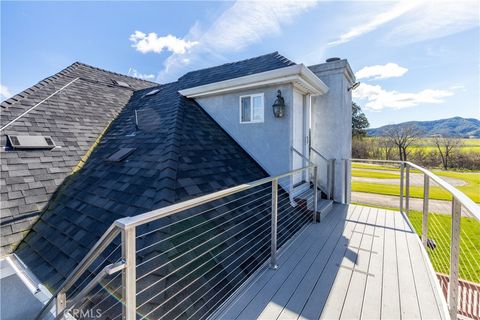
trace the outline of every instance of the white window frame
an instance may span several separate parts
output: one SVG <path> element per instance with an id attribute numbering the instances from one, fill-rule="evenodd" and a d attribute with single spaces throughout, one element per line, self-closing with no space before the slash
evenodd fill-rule
<path id="1" fill-rule="evenodd" d="M 264 93 L 257 93 L 255 94 L 243 95 L 239 97 L 239 120 L 241 124 L 256 123 L 262 123 L 264 122 L 265 112 L 265 106 Z M 253 98 L 255 98 L 256 97 L 261 97 L 262 107 L 262 119 L 260 120 L 253 120 L 253 109 L 254 111 L 253 104 Z M 246 98 L 247 97 L 251 98 L 250 99 L 250 121 L 242 121 L 242 98 Z"/>

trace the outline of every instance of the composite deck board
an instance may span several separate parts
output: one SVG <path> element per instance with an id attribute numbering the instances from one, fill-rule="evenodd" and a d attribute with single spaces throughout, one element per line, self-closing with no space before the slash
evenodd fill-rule
<path id="1" fill-rule="evenodd" d="M 280 312 L 278 319 L 282 319 L 295 318 L 302 311 L 303 307 L 315 285 L 316 281 L 327 263 L 328 259 L 340 238 L 341 238 L 344 228 L 344 219 L 351 216 L 356 211 L 360 211 L 359 208 L 349 208 L 348 213 L 343 210 L 330 213 L 330 215 L 335 215 L 335 217 L 342 216 L 341 222 L 337 225 L 323 247 L 302 279 L 296 287 L 283 289 L 283 291 L 287 291 L 291 296 L 287 298 L 287 303 L 281 304 L 276 304 L 277 300 L 272 301 L 274 305 L 278 305 L 276 309 Z"/>
<path id="2" fill-rule="evenodd" d="M 359 299 L 358 297 L 363 297 L 365 290 L 367 278 L 374 276 L 369 273 L 369 265 L 371 257 L 374 254 L 372 248 L 375 235 L 375 227 L 378 216 L 378 210 L 371 209 L 363 234 L 361 244 L 359 247 L 357 261 L 353 269 L 349 285 L 347 289 L 345 300 L 342 305 L 342 309 L 340 317 L 342 319 L 350 319 L 358 317 L 361 313 L 363 299 Z"/>
<path id="3" fill-rule="evenodd" d="M 395 230 L 394 212 L 387 210 L 385 216 L 385 228 L 384 251 L 384 259 L 382 295 L 382 301 L 381 318 L 390 319 L 400 319 L 400 304 L 399 287 L 398 276 L 397 253 Z"/>
<path id="4" fill-rule="evenodd" d="M 264 267 L 257 271 L 211 318 L 216 319 L 341 319 L 446 319 L 445 304 L 438 289 L 418 237 L 400 212 L 352 205 L 348 206 L 335 205 L 333 210 L 321 223 L 309 225 L 283 248 L 278 260 L 279 267 L 276 271 Z"/>
<path id="5" fill-rule="evenodd" d="M 336 277 L 327 299 L 325 306 L 322 311 L 321 316 L 326 319 L 339 319 L 343 308 L 343 304 L 348 291 L 351 280 L 358 263 L 361 259 L 359 249 L 364 239 L 365 230 L 367 226 L 367 222 L 371 211 L 370 208 L 364 207 L 358 220 L 356 221 L 355 230 L 346 247 L 341 261 L 339 265 L 333 267 L 333 268 L 337 267 L 338 269 Z M 322 283 L 318 282 L 316 287 L 322 287 Z M 316 308 L 313 304 L 312 307 Z M 367 239 L 369 236 L 365 236 Z M 319 318 L 316 315 L 315 318 Z"/>
<path id="6" fill-rule="evenodd" d="M 420 308 L 418 304 L 417 287 L 413 277 L 414 270 L 412 269 L 410 252 L 407 243 L 407 233 L 413 233 L 413 231 L 405 225 L 403 215 L 393 212 L 395 224 L 395 230 L 397 250 L 398 253 L 405 253 L 397 255 L 399 286 L 399 291 L 401 311 L 401 317 L 404 319 L 416 319 L 420 318 Z M 418 290 L 425 290 L 426 288 L 419 287 Z"/>

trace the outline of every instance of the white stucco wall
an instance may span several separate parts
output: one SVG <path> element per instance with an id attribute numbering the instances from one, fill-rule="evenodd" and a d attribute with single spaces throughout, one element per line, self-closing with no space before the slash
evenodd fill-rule
<path id="1" fill-rule="evenodd" d="M 284 85 L 264 87 L 256 89 L 220 95 L 198 98 L 196 100 L 199 104 L 229 135 L 265 169 L 269 175 L 278 175 L 286 172 L 290 170 L 291 153 L 290 149 L 292 136 L 291 135 L 293 96 L 293 86 L 289 84 Z M 239 100 L 239 96 L 258 93 L 264 93 L 264 123 L 240 123 Z M 281 90 L 283 96 L 285 100 L 286 108 L 285 116 L 282 118 L 275 118 L 273 114 L 272 107 L 277 95 L 277 90 Z"/>
<path id="2" fill-rule="evenodd" d="M 346 59 L 312 66 L 308 68 L 317 75 L 329 88 L 328 93 L 322 96 L 314 97 L 312 101 L 312 146 L 327 158 L 336 159 L 335 174 L 334 200 L 345 202 L 345 186 L 347 191 L 347 198 L 351 192 L 350 179 L 345 179 L 345 170 L 343 159 L 351 158 L 351 153 L 352 137 L 351 132 L 352 104 L 351 92 L 348 89 L 354 81 L 354 76 Z M 349 182 L 345 185 L 345 180 Z M 351 172 L 347 172 L 348 176 Z"/>

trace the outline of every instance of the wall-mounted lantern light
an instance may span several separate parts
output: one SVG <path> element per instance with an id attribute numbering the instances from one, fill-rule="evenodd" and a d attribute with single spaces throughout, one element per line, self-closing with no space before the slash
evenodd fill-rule
<path id="1" fill-rule="evenodd" d="M 279 89 L 277 92 L 277 98 L 274 103 L 272 107 L 273 109 L 273 113 L 276 118 L 281 118 L 284 116 L 285 112 L 285 103 L 284 99 L 281 94 L 281 92 Z"/>

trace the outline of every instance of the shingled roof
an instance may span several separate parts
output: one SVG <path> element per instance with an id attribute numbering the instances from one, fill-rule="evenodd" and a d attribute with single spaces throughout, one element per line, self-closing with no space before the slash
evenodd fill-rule
<path id="1" fill-rule="evenodd" d="M 53 194 L 79 164 L 104 130 L 128 102 L 132 93 L 136 90 L 154 86 L 158 84 L 106 71 L 77 62 L 58 73 L 42 81 L 30 88 L 1 103 L 0 111 L 1 139 L 2 148 L 0 152 L 1 162 L 1 212 L 2 254 L 10 253 L 24 236 L 47 205 Z M 7 135 L 38 135 L 51 136 L 58 147 L 52 150 L 16 150 L 3 148 L 7 142 Z M 130 84 L 131 88 L 122 87 L 114 84 L 112 80 L 121 81 Z"/>
<path id="2" fill-rule="evenodd" d="M 57 192 L 40 218 L 17 248 L 16 253 L 43 284 L 52 289 L 58 287 L 106 230 L 110 224 L 121 217 L 132 216 L 188 199 L 265 177 L 266 173 L 195 101 L 178 94 L 180 89 L 258 72 L 289 66 L 293 63 L 275 52 L 267 55 L 186 74 L 176 82 L 145 89 L 133 90 L 94 82 L 82 80 L 66 94 L 51 104 L 65 111 L 43 121 L 42 128 L 48 128 L 52 123 L 58 123 L 57 127 L 80 128 L 75 131 L 51 136 L 60 142 L 76 137 L 92 124 L 96 124 L 96 132 L 88 132 L 88 137 L 94 141 L 111 120 L 115 117 L 81 169 L 76 172 L 59 188 L 60 180 L 50 190 Z M 72 102 L 67 100 L 71 95 L 81 100 L 89 112 L 106 112 L 107 106 L 111 108 L 106 116 L 93 119 L 80 116 L 86 112 L 79 110 L 72 119 L 61 120 L 71 114 Z M 25 165 L 43 163 L 41 157 L 54 158 L 49 151 L 8 151 L 9 157 L 30 159 Z M 220 220 L 238 227 L 250 228 L 269 218 L 269 210 L 264 211 L 253 221 L 231 221 L 238 213 L 232 207 L 231 212 Z M 60 152 L 68 150 L 81 158 L 93 144 L 89 142 L 61 148 Z M 179 229 L 172 228 L 163 231 L 147 241 L 154 242 L 168 234 L 175 234 Z M 121 161 L 112 161 L 112 155 L 119 151 L 130 151 L 129 155 Z M 158 248 L 146 251 L 138 258 L 148 260 L 150 255 L 158 254 Z M 240 273 L 247 275 L 253 271 L 246 265 L 241 264 L 236 267 Z M 279 222 L 280 234 L 293 233 L 293 229 Z M 62 171 L 64 178 L 79 161 L 69 160 L 69 168 Z M 21 119 L 15 132 L 20 131 L 20 124 L 27 128 L 33 120 Z M 132 86 L 150 87 L 151 83 L 125 81 Z M 37 108 L 36 113 L 50 114 L 49 109 Z M 31 180 L 32 172 L 24 172 L 23 179 Z M 172 246 L 180 240 L 172 238 L 166 245 Z M 264 253 L 253 258 L 261 261 L 267 257 Z M 147 311 L 155 307 L 148 304 L 143 307 Z M 138 128 L 135 124 L 135 112 L 139 118 Z M 95 70 L 103 75 L 103 71 L 79 65 L 90 70 Z M 85 146 L 82 153 L 77 151 L 80 145 Z M 29 181 L 22 185 L 30 191 Z M 171 288 L 172 292 L 178 292 L 179 286 Z M 244 250 L 259 249 L 254 245 Z M 175 312 L 188 312 L 182 307 Z M 243 216 L 253 218 L 253 212 Z M 254 202 L 251 197 L 241 200 Z M 105 263 L 115 260 L 109 256 Z M 267 226 L 261 233 L 270 232 Z M 278 242 L 283 243 L 288 237 L 284 237 Z M 145 283 L 152 283 L 151 278 L 147 278 Z M 47 169 L 43 174 L 56 171 Z M 80 124 L 71 125 L 74 119 Z M 270 191 L 265 188 L 264 192 L 268 196 Z M 285 217 L 296 213 L 292 210 Z M 224 252 L 231 255 L 236 249 L 231 251 Z M 154 89 L 159 91 L 148 96 Z M 28 154 L 36 154 L 31 159 Z M 159 277 L 158 272 L 151 277 Z M 169 270 L 159 270 L 164 273 Z"/>

